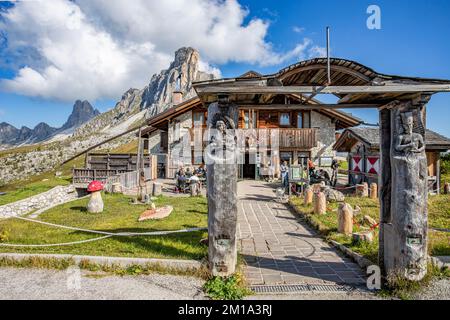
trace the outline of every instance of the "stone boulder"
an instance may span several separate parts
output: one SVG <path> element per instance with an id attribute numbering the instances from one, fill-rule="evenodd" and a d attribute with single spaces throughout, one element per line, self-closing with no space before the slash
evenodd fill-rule
<path id="1" fill-rule="evenodd" d="M 365 232 L 353 233 L 352 235 L 352 239 L 357 242 L 373 242 L 374 236 L 372 232 L 371 231 L 367 231 Z"/>
<path id="2" fill-rule="evenodd" d="M 368 215 L 364 215 L 362 220 L 363 224 L 367 225 L 371 227 L 377 224 L 377 221 L 373 218 Z"/>
<path id="3" fill-rule="evenodd" d="M 345 197 L 343 193 L 337 190 L 333 189 L 329 187 L 326 187 L 323 191 L 324 195 L 325 194 L 327 201 L 332 202 L 341 202 L 345 201 Z"/>

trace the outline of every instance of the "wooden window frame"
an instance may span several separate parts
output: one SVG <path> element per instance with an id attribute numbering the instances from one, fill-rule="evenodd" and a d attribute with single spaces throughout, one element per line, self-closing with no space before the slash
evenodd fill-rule
<path id="1" fill-rule="evenodd" d="M 306 128 L 311 128 L 311 112 L 308 110 L 304 110 L 306 111 L 297 111 L 297 117 L 295 127 L 298 128 L 298 119 L 300 113 L 302 117 L 302 127 L 299 129 Z M 305 114 L 308 114 L 309 122 L 309 126 L 307 127 L 305 127 Z"/>

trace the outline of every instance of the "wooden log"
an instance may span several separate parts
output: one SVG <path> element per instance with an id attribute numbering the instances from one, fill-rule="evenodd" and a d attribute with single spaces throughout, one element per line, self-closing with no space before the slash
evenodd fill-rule
<path id="1" fill-rule="evenodd" d="M 313 201 L 313 196 L 314 194 L 312 188 L 307 188 L 305 191 L 304 200 L 304 204 L 307 205 L 311 204 Z"/>
<path id="2" fill-rule="evenodd" d="M 369 193 L 368 192 L 368 186 L 367 182 L 362 183 L 364 184 L 357 184 L 356 187 L 356 196 L 361 197 L 368 197 Z"/>
<path id="3" fill-rule="evenodd" d="M 390 153 L 391 176 L 390 180 L 391 184 L 390 209 L 389 220 L 382 216 L 381 228 L 383 232 L 382 236 L 384 249 L 383 255 L 384 275 L 388 277 L 394 275 L 402 277 L 412 281 L 419 281 L 427 274 L 427 200 L 428 196 L 427 187 L 427 161 L 425 151 L 425 133 L 424 106 L 416 106 L 410 102 L 400 102 L 391 109 L 390 126 L 391 145 L 389 150 L 382 150 L 384 154 Z"/>
<path id="4" fill-rule="evenodd" d="M 347 235 L 352 233 L 353 231 L 353 210 L 351 206 L 349 204 L 345 203 L 341 203 L 338 208 L 338 232 Z"/>
<path id="5" fill-rule="evenodd" d="M 371 183 L 370 188 L 370 198 L 373 199 L 377 199 L 378 197 L 378 187 L 376 183 Z"/>
<path id="6" fill-rule="evenodd" d="M 326 197 L 324 193 L 322 192 L 318 192 L 314 194 L 314 214 L 325 214 L 326 212 Z"/>
<path id="7" fill-rule="evenodd" d="M 381 109 L 379 112 L 380 134 L 380 166 L 381 170 L 380 175 L 380 190 L 379 194 L 380 210 L 379 246 L 378 258 L 378 262 L 383 279 L 385 282 L 386 274 L 386 269 L 384 263 L 384 257 L 385 253 L 384 246 L 385 243 L 384 238 L 384 226 L 390 223 L 391 219 L 391 166 L 390 151 L 392 139 L 391 132 L 391 110 L 387 109 Z"/>
<path id="8" fill-rule="evenodd" d="M 152 195 L 154 196 L 158 196 L 162 195 L 162 184 L 157 182 L 154 182 L 153 184 L 152 191 Z"/>
<path id="9" fill-rule="evenodd" d="M 208 263 L 210 272 L 214 276 L 229 276 L 235 272 L 237 257 L 236 239 L 237 217 L 237 183 L 238 169 L 236 153 L 237 149 L 235 139 L 235 134 L 233 129 L 236 128 L 238 117 L 238 111 L 236 106 L 227 103 L 227 99 L 223 98 L 217 103 L 210 104 L 208 108 L 208 128 L 211 129 L 211 138 L 206 157 L 207 170 L 208 200 Z"/>
<path id="10" fill-rule="evenodd" d="M 120 182 L 117 182 L 112 184 L 112 191 L 110 192 L 115 193 L 121 193 L 123 192 L 122 185 L 121 186 Z"/>

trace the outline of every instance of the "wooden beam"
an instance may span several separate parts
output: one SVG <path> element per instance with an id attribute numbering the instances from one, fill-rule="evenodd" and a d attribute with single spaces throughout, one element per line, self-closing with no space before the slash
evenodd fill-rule
<path id="1" fill-rule="evenodd" d="M 353 108 L 378 108 L 382 106 L 382 104 L 304 104 L 252 104 L 238 103 L 239 108 L 267 109 L 274 109 L 297 110 L 309 110 L 332 109 L 339 109 L 346 108 L 344 109 Z"/>
<path id="2" fill-rule="evenodd" d="M 221 93 L 226 94 L 297 94 L 308 93 L 315 94 L 319 93 L 324 94 L 365 94 L 404 93 L 427 92 L 450 92 L 450 84 L 446 85 L 440 84 L 417 85 L 409 84 L 401 84 L 397 85 L 371 86 L 329 86 L 325 87 L 321 86 L 247 86 L 196 86 L 195 89 L 200 96 L 204 95 Z"/>

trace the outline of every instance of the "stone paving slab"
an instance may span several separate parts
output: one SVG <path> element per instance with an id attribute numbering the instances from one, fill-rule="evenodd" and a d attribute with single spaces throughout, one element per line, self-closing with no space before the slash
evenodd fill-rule
<path id="1" fill-rule="evenodd" d="M 243 181 L 238 184 L 239 203 L 238 208 L 238 227 L 239 249 L 246 262 L 245 273 L 250 285 L 275 284 L 316 284 L 333 283 L 357 285 L 364 285 L 366 281 L 364 273 L 357 264 L 337 251 L 321 239 L 310 227 L 296 219 L 286 205 L 275 201 L 273 186 L 267 183 L 251 181 Z"/>

